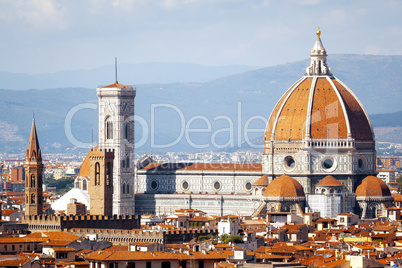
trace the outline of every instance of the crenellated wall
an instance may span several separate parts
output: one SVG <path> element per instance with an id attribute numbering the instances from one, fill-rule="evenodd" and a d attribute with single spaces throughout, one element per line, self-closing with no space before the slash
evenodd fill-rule
<path id="1" fill-rule="evenodd" d="M 136 229 L 140 227 L 140 216 L 136 215 L 132 216 L 120 216 L 114 215 L 110 217 L 106 216 L 94 215 L 68 216 L 59 216 L 37 215 L 31 216 L 23 216 L 22 223 L 28 224 L 29 230 L 34 231 L 57 230 L 66 231 L 73 228 L 83 228 L 106 229 L 119 229 L 117 230 L 125 229 L 129 230 L 132 229 Z"/>
<path id="2" fill-rule="evenodd" d="M 91 229 L 93 228 L 83 229 L 73 228 L 68 230 L 68 234 L 69 233 L 79 236 L 96 235 L 97 239 L 104 240 L 111 242 L 115 244 L 121 244 L 125 245 L 129 243 L 138 242 L 151 242 L 168 244 L 170 243 L 187 242 L 202 235 L 210 235 L 216 236 L 219 232 L 215 229 L 211 230 L 200 230 L 190 229 L 173 231 L 153 230 L 143 230 L 139 229 L 135 230 L 122 230 L 100 229 Z"/>

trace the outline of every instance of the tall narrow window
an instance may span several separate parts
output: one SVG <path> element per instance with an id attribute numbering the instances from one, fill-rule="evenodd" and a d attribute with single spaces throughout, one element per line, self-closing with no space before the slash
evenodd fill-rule
<path id="1" fill-rule="evenodd" d="M 126 193 L 125 188 L 126 190 L 126 186 L 124 183 L 122 186 L 122 193 L 125 194 Z"/>
<path id="2" fill-rule="evenodd" d="M 34 187 L 32 188 L 36 187 L 35 184 L 35 175 L 32 174 L 31 177 L 31 187 Z"/>
<path id="3" fill-rule="evenodd" d="M 82 185 L 82 190 L 86 191 L 87 189 L 87 181 L 84 179 L 83 178 Z"/>
<path id="4" fill-rule="evenodd" d="M 126 167 L 129 168 L 130 166 L 129 158 L 130 160 L 129 156 L 127 156 L 126 161 Z"/>
<path id="5" fill-rule="evenodd" d="M 128 183 L 126 186 L 126 193 L 129 194 L 130 192 L 130 186 Z"/>
<path id="6" fill-rule="evenodd" d="M 106 185 L 110 185 L 110 181 L 112 180 L 112 166 L 110 162 L 108 162 L 106 166 Z"/>
<path id="7" fill-rule="evenodd" d="M 100 166 L 99 162 L 96 162 L 95 165 L 95 185 L 100 185 Z"/>
<path id="8" fill-rule="evenodd" d="M 35 196 L 33 193 L 31 196 L 31 204 L 35 204 L 36 203 L 35 200 Z"/>
<path id="9" fill-rule="evenodd" d="M 106 120 L 106 139 L 113 139 L 113 122 L 112 122 L 110 117 L 109 116 Z"/>
<path id="10" fill-rule="evenodd" d="M 130 132 L 129 134 L 130 128 L 129 123 L 125 123 L 124 130 L 124 138 L 128 140 L 130 137 Z"/>

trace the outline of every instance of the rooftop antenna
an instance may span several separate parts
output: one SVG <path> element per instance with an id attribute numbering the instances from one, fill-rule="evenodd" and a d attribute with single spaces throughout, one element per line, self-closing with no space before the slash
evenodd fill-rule
<path id="1" fill-rule="evenodd" d="M 115 79 L 116 85 L 118 83 L 117 76 L 117 57 L 115 57 Z"/>

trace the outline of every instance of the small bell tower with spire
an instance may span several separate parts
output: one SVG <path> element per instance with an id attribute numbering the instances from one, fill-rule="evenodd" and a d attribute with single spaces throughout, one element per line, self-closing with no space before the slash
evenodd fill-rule
<path id="1" fill-rule="evenodd" d="M 25 216 L 37 215 L 41 215 L 43 206 L 42 188 L 43 174 L 43 168 L 41 152 L 37 135 L 35 121 L 33 118 L 32 124 L 28 147 L 26 153 L 26 157 L 24 166 L 25 170 Z"/>

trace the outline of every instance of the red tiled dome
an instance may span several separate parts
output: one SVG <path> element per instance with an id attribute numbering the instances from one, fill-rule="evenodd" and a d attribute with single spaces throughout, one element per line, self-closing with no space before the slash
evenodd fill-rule
<path id="1" fill-rule="evenodd" d="M 266 197 L 303 197 L 305 196 L 303 188 L 299 182 L 293 178 L 284 174 L 284 175 L 274 179 L 268 186 L 265 191 L 263 195 Z"/>
<path id="2" fill-rule="evenodd" d="M 90 176 L 90 162 L 89 153 L 85 158 L 81 165 L 79 175 L 78 173 L 78 177 L 85 177 L 89 178 Z M 100 146 L 96 146 L 95 149 L 98 149 L 99 147 Z"/>
<path id="3" fill-rule="evenodd" d="M 373 135 L 369 119 L 362 105 L 352 91 L 336 78 L 331 76 L 318 77 L 314 85 L 313 77 L 305 76 L 293 85 L 282 97 L 277 104 L 272 113 L 268 122 L 265 135 L 265 140 L 289 140 L 300 140 L 304 138 L 321 139 L 345 139 L 349 136 L 357 140 L 373 140 Z"/>
<path id="4" fill-rule="evenodd" d="M 384 181 L 383 182 L 380 178 L 373 176 L 369 176 L 362 180 L 361 184 L 357 187 L 356 192 L 355 191 L 356 196 L 366 197 L 373 196 L 391 196 L 391 194 L 389 188 Z"/>
<path id="5" fill-rule="evenodd" d="M 321 32 L 317 32 L 317 40 L 310 54 L 311 58 L 311 64 L 306 70 L 306 75 L 297 81 L 282 97 L 278 102 L 273 111 L 268 122 L 265 135 L 265 140 L 283 140 L 322 139 L 344 139 L 351 138 L 357 140 L 372 141 L 374 140 L 372 128 L 368 116 L 359 100 L 348 87 L 331 74 L 331 68 L 327 66 L 326 62 L 327 54 L 320 38 Z"/>
<path id="6" fill-rule="evenodd" d="M 260 186 L 268 186 L 268 179 L 267 175 L 264 175 L 260 177 L 257 181 L 253 183 L 253 185 Z"/>
<path id="7" fill-rule="evenodd" d="M 337 180 L 337 179 L 332 176 L 329 176 L 331 175 L 325 177 L 317 184 L 315 185 L 317 186 L 342 186 L 344 185 Z"/>

